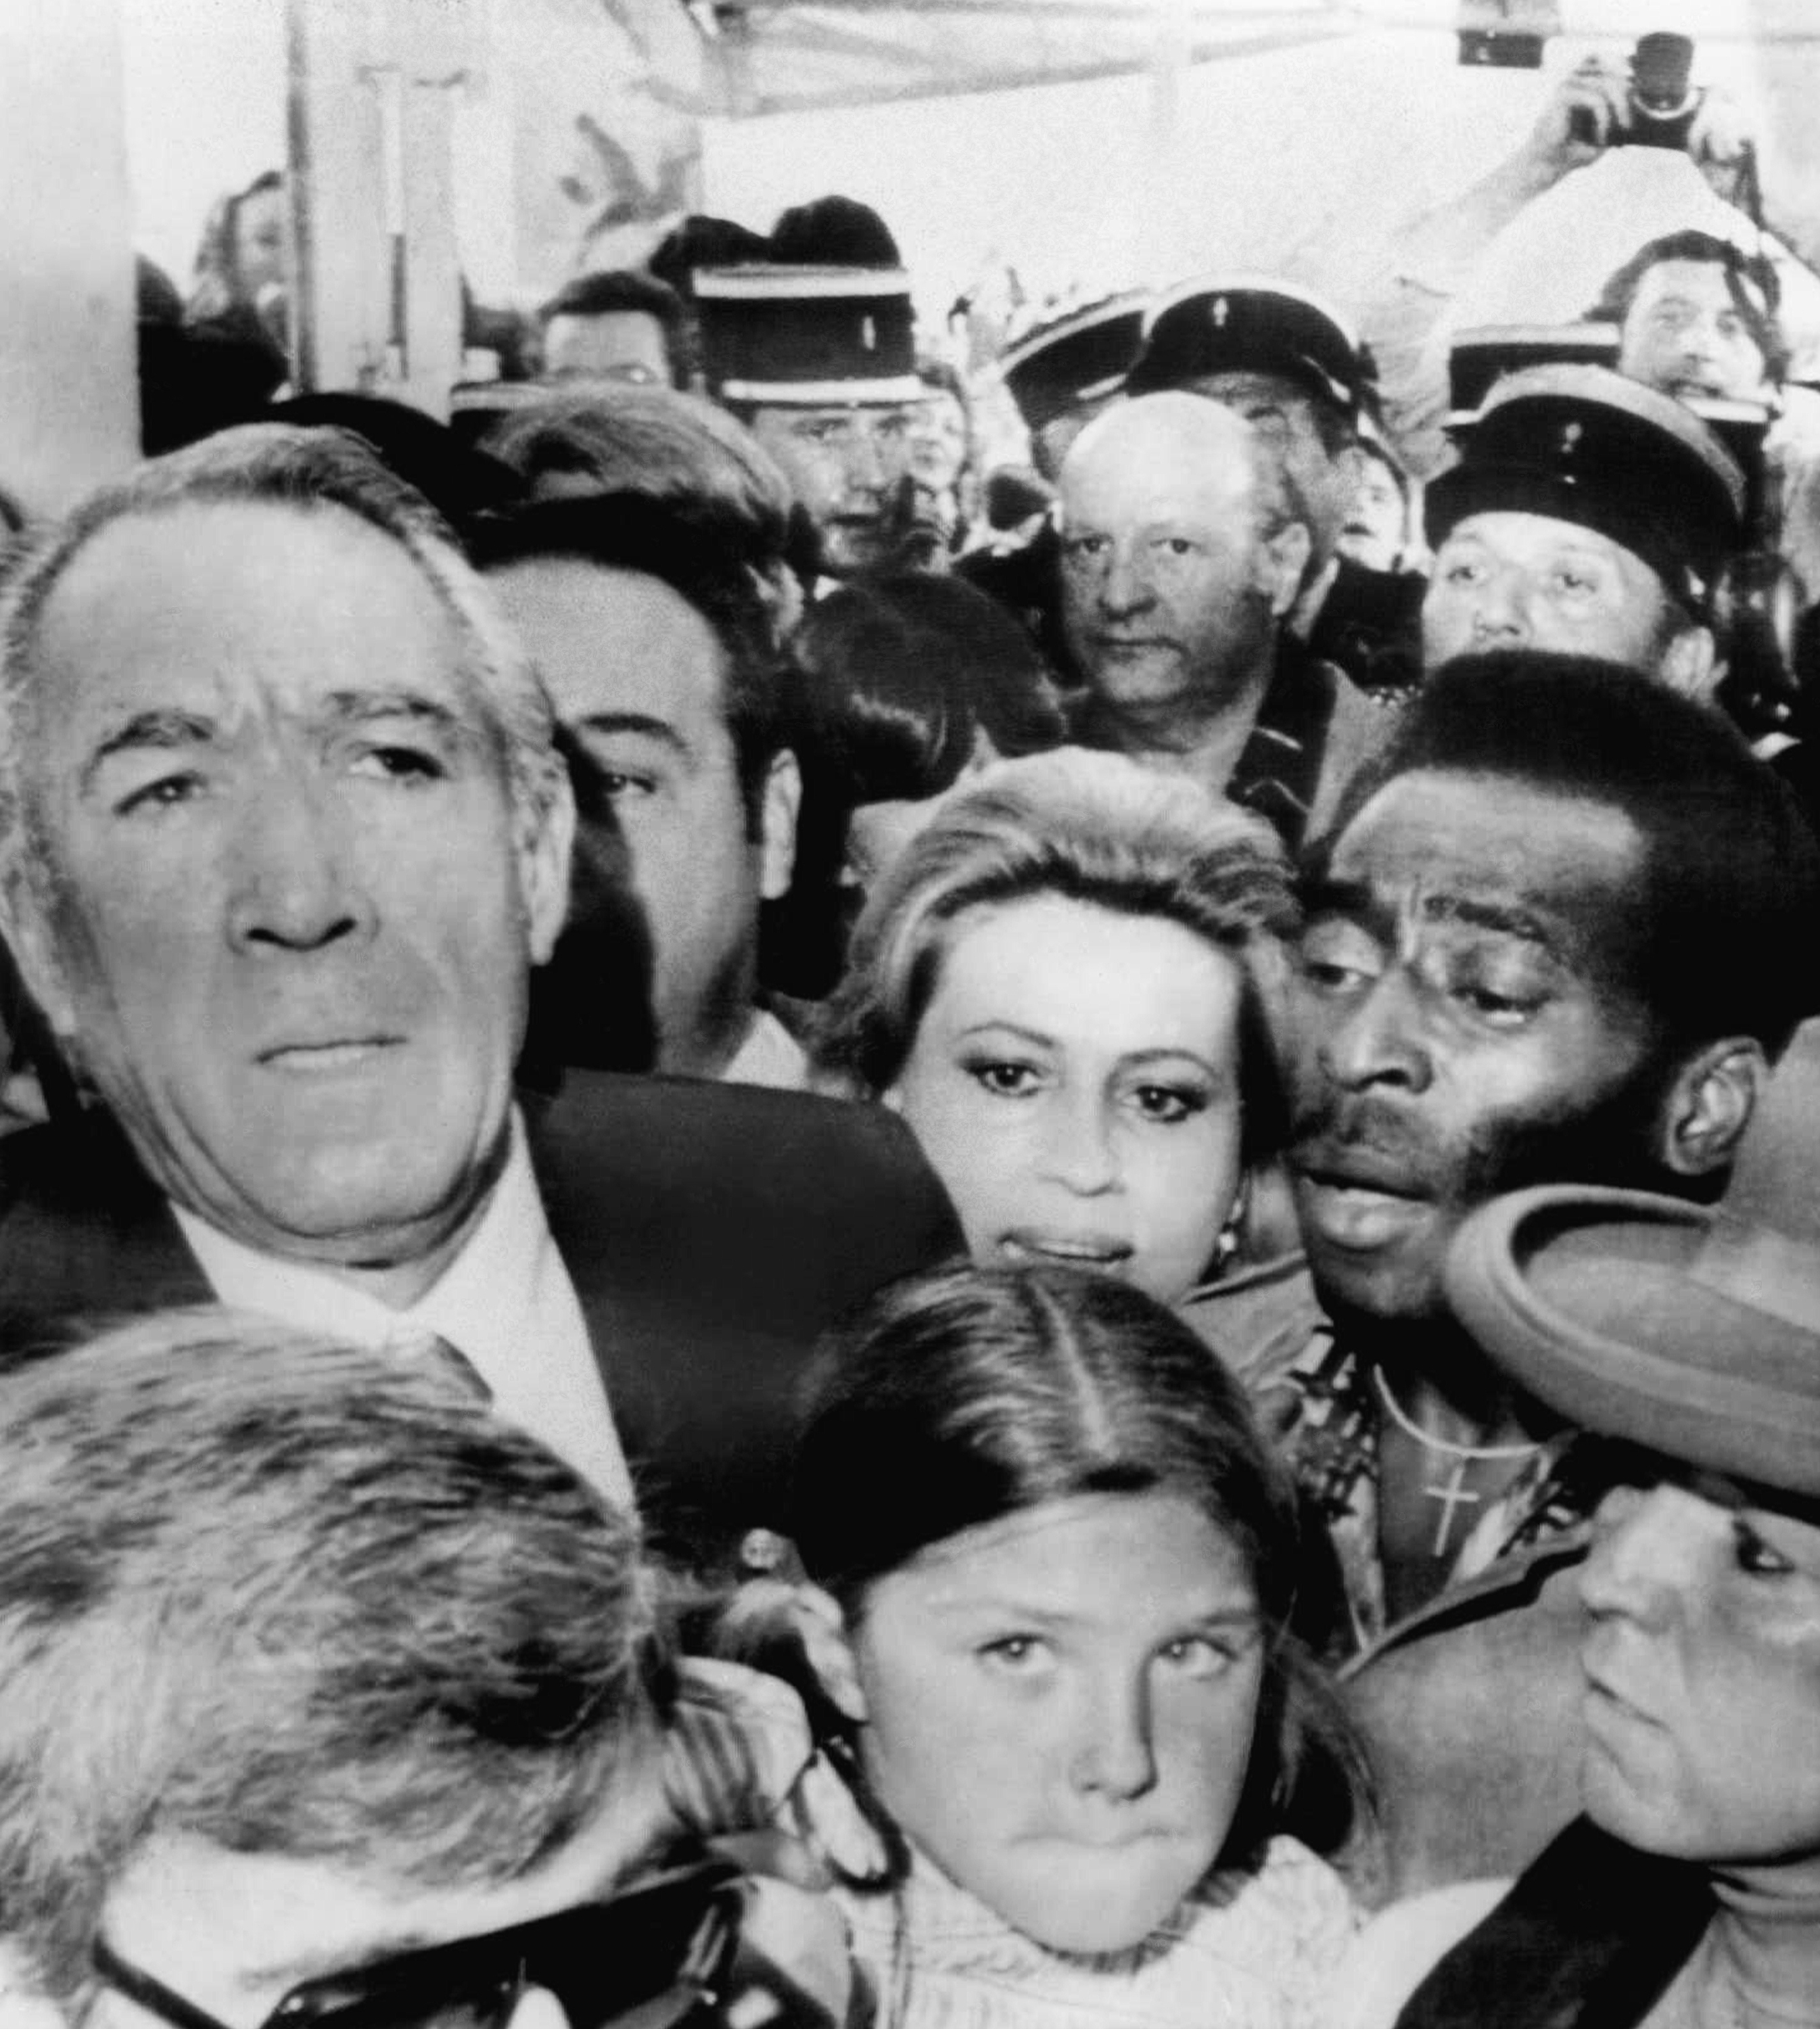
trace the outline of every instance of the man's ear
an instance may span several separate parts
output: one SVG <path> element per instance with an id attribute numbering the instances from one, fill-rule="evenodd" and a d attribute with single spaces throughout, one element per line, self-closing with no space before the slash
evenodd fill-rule
<path id="1" fill-rule="evenodd" d="M 57 1039 L 67 1045 L 76 1033 L 75 1005 L 57 953 L 57 940 L 35 896 L 28 892 L 24 875 L 17 873 L 0 888 L 0 932 L 13 954 L 21 977 Z"/>
<path id="2" fill-rule="evenodd" d="M 1659 674 L 1671 689 L 1703 701 L 1710 699 L 1722 673 L 1712 631 L 1703 624 L 1688 626 L 1674 638 L 1662 657 Z"/>
<path id="3" fill-rule="evenodd" d="M 785 747 L 770 758 L 762 785 L 758 811 L 759 890 L 762 899 L 773 901 L 788 893 L 795 869 L 798 819 L 802 799 L 801 770 L 795 753 Z"/>
<path id="4" fill-rule="evenodd" d="M 1311 551 L 1311 532 L 1304 523 L 1292 520 L 1263 539 L 1260 545 L 1260 582 L 1269 597 L 1273 616 L 1280 618 L 1289 610 L 1299 594 Z"/>
<path id="5" fill-rule="evenodd" d="M 865 1723 L 869 1712 L 844 1616 L 838 1603 L 824 1588 L 805 1582 L 793 1586 L 792 1613 L 807 1660 L 825 1693 L 843 1716 L 856 1723 Z"/>
<path id="6" fill-rule="evenodd" d="M 521 837 L 519 876 L 526 910 L 530 960 L 534 966 L 548 962 L 567 916 L 570 897 L 570 877 L 576 822 L 573 792 L 566 767 L 556 762 L 547 807 L 539 815 L 525 819 L 528 835 Z"/>
<path id="7" fill-rule="evenodd" d="M 1658 1126 L 1658 1158 L 1673 1174 L 1690 1178 L 1708 1174 L 1732 1161 L 1770 1074 L 1762 1045 L 1753 1037 L 1730 1037 L 1705 1045 L 1685 1058 L 1666 1095 Z"/>

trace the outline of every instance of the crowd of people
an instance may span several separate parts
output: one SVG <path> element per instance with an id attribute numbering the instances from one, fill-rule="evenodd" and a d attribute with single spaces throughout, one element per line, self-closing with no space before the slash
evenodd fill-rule
<path id="1" fill-rule="evenodd" d="M 1583 324 L 1455 345 L 1445 451 L 1399 433 L 1436 366 L 1403 302 L 1400 361 L 1294 280 L 1220 273 L 1040 318 L 989 369 L 1027 428 L 1029 458 L 984 471 L 974 380 L 917 347 L 910 282 L 884 221 L 846 198 L 795 206 L 768 233 L 691 218 L 633 272 L 580 274 L 546 305 L 518 373 L 462 388 L 447 426 L 374 396 L 285 391 L 285 178 L 273 173 L 223 206 L 195 301 L 142 330 L 147 461 L 9 546 L 0 568 L 0 878 L 10 1129 L 0 1141 L 0 2029 L 1762 2029 L 1820 2022 L 1820 796 L 1803 734 L 1815 602 L 1776 270 L 1747 221 L 1642 247 Z M 1409 232 L 1429 273 L 1614 139 L 1618 85 L 1596 63 L 1558 87 L 1519 160 Z"/>

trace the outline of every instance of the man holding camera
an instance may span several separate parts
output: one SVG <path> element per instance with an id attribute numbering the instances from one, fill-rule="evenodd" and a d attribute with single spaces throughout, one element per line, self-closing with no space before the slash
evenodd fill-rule
<path id="1" fill-rule="evenodd" d="M 1495 239 L 1537 200 L 1619 146 L 1677 146 L 1724 204 L 1735 206 L 1755 169 L 1755 150 L 1737 105 L 1719 91 L 1689 87 L 1684 70 L 1673 112 L 1662 105 L 1676 80 L 1662 77 L 1651 46 L 1676 42 L 1685 63 L 1693 54 L 1684 39 L 1648 36 L 1629 60 L 1592 54 L 1562 77 L 1520 147 L 1461 196 L 1444 202 L 1413 221 L 1399 236 L 1389 284 L 1367 310 L 1362 333 L 1373 349 L 1392 437 L 1419 474 L 1425 477 L 1447 461 L 1442 428 L 1447 406 L 1444 350 L 1436 347 L 1452 305 Z M 1698 207 L 1711 218 L 1717 208 L 1703 202 Z"/>

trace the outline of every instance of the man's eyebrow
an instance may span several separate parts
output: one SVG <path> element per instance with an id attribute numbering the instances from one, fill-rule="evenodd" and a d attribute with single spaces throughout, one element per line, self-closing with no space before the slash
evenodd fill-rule
<path id="1" fill-rule="evenodd" d="M 635 712 L 606 710 L 584 714 L 571 725 L 571 733 L 610 736 L 630 734 L 654 739 L 685 755 L 690 751 L 688 744 L 669 721 L 654 715 Z"/>
<path id="2" fill-rule="evenodd" d="M 238 1971 L 235 1983 L 246 1992 L 261 1994 L 276 1988 L 286 1990 L 324 1976 L 358 1973 L 394 1958 L 431 1948 L 448 1940 L 419 1928 L 408 1927 L 370 1938 L 357 1947 L 305 1952 L 291 1958 L 246 1965 Z"/>
<path id="3" fill-rule="evenodd" d="M 120 752 L 146 750 L 172 750 L 207 743 L 216 736 L 217 722 L 204 714 L 175 707 L 161 707 L 139 711 L 102 738 L 90 755 L 81 772 L 79 786 L 87 790 L 102 764 L 111 756 Z"/>
<path id="4" fill-rule="evenodd" d="M 428 725 L 456 738 L 472 731 L 464 716 L 450 703 L 411 691 L 361 690 L 332 692 L 328 695 L 326 717 L 336 721 L 357 724 L 384 719 L 402 718 Z"/>
<path id="5" fill-rule="evenodd" d="M 1463 896 L 1436 893 L 1422 897 L 1422 912 L 1429 921 L 1451 921 L 1539 945 L 1551 956 L 1562 956 L 1560 927 L 1522 904 L 1488 901 Z"/>
<path id="6" fill-rule="evenodd" d="M 1547 916 L 1520 903 L 1507 903 L 1432 890 L 1421 895 L 1418 905 L 1424 921 L 1458 923 L 1536 944 L 1552 957 L 1564 958 L 1562 927 Z M 1387 922 L 1392 912 L 1366 884 L 1313 877 L 1301 883 L 1300 896 L 1308 920 L 1329 915 L 1354 918 L 1367 925 Z"/>

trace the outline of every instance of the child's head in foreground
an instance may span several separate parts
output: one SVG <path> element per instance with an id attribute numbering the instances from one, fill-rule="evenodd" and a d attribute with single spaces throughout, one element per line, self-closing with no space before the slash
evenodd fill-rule
<path id="1" fill-rule="evenodd" d="M 1265 1450 L 1236 1384 L 1192 1331 L 1155 1300 L 1113 1279 L 1043 1267 L 942 1270 L 888 1289 L 826 1352 L 810 1396 L 797 1459 L 793 1532 L 809 1576 L 840 1611 L 840 1640 L 822 1648 L 829 1691 L 858 1729 L 858 1754 L 873 1799 L 897 1829 L 951 1878 L 1030 1938 L 1060 1952 L 1116 1952 L 1146 1938 L 1215 1866 L 1251 1864 L 1273 1834 L 1291 1830 L 1325 1847 L 1343 1838 L 1352 1817 L 1351 1761 L 1287 1626 L 1295 1594 L 1298 1533 L 1291 1484 Z"/>

